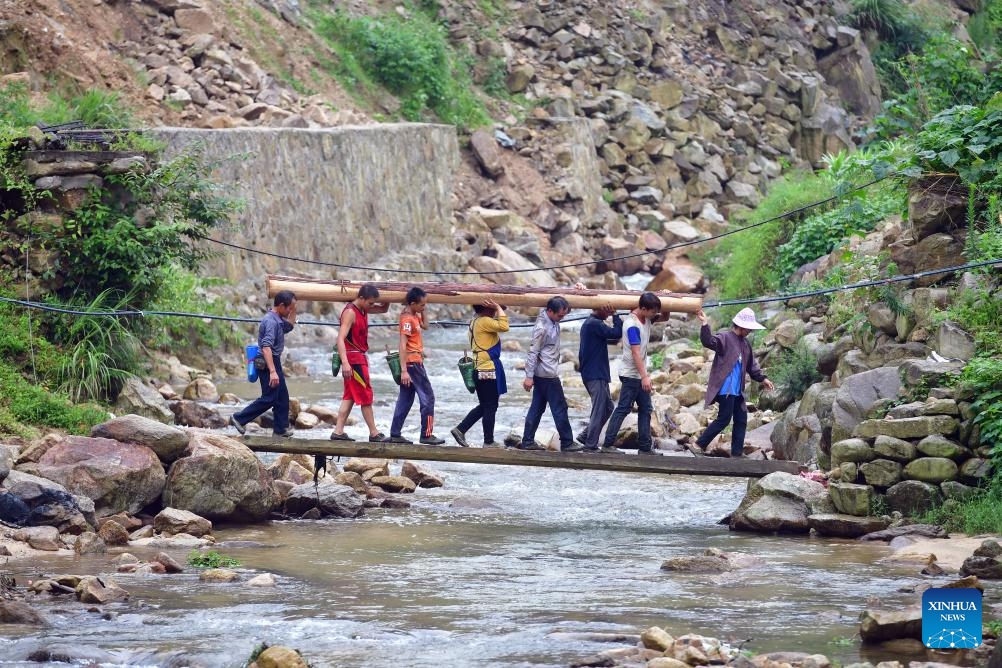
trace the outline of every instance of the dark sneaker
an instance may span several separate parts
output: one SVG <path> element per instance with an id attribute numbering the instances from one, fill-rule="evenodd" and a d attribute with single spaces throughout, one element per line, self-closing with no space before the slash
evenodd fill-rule
<path id="1" fill-rule="evenodd" d="M 339 433 L 335 432 L 330 435 L 330 440 L 335 441 L 345 441 L 352 442 L 356 440 L 344 433 Z"/>
<path id="2" fill-rule="evenodd" d="M 535 442 L 529 443 L 520 443 L 515 449 L 524 450 L 543 451 L 547 449 Z"/>
<path id="3" fill-rule="evenodd" d="M 600 452 L 608 454 L 620 454 L 623 452 L 619 448 L 612 446 L 604 446 L 600 448 Z"/>
<path id="4" fill-rule="evenodd" d="M 686 449 L 694 455 L 698 457 L 706 456 L 705 448 L 703 448 L 697 443 L 689 442 L 691 443 L 686 443 Z"/>
<path id="5" fill-rule="evenodd" d="M 576 436 L 575 440 L 582 445 L 586 445 L 586 438 L 587 432 L 582 432 Z"/>
<path id="6" fill-rule="evenodd" d="M 407 444 L 412 444 L 412 441 L 402 436 L 392 436 L 392 435 L 384 440 L 388 443 Z"/>
<path id="7" fill-rule="evenodd" d="M 295 431 L 291 428 L 288 428 L 281 432 L 274 432 L 274 437 L 292 437 L 295 435 Z"/>
<path id="8" fill-rule="evenodd" d="M 638 455 L 643 456 L 661 456 L 661 453 L 652 449 L 638 449 Z"/>
<path id="9" fill-rule="evenodd" d="M 441 445 L 445 443 L 444 439 L 439 438 L 433 435 L 429 435 L 419 439 L 419 443 L 426 445 Z"/>
<path id="10" fill-rule="evenodd" d="M 229 425 L 235 428 L 241 435 L 245 434 L 246 430 L 244 425 L 238 422 L 234 416 L 230 416 L 229 421 Z"/>
<path id="11" fill-rule="evenodd" d="M 483 448 L 490 449 L 503 449 L 505 446 L 501 443 L 495 441 L 491 441 L 493 442 L 483 444 Z"/>
<path id="12" fill-rule="evenodd" d="M 565 447 L 563 445 L 561 448 L 561 452 L 579 452 L 585 449 L 584 446 L 577 443 L 573 443 Z"/>
<path id="13" fill-rule="evenodd" d="M 387 437 L 380 432 L 378 432 L 374 435 L 370 435 L 368 439 L 369 443 L 387 442 Z"/>
<path id="14" fill-rule="evenodd" d="M 469 447 L 469 443 L 466 441 L 464 432 L 460 431 L 458 427 L 451 429 L 450 433 L 451 435 L 461 447 Z"/>
<path id="15" fill-rule="evenodd" d="M 582 452 L 591 454 L 598 453 L 602 452 L 600 448 L 598 447 L 585 447 L 580 451 Z"/>

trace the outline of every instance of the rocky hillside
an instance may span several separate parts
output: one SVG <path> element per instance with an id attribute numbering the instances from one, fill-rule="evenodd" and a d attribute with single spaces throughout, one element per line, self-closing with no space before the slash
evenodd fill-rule
<path id="1" fill-rule="evenodd" d="M 439 2 L 436 10 L 457 53 L 467 56 L 473 79 L 497 126 L 474 135 L 456 182 L 457 247 L 477 263 L 492 267 L 619 256 L 640 249 L 656 250 L 718 230 L 733 211 L 755 205 L 783 166 L 817 162 L 821 155 L 851 145 L 853 133 L 879 108 L 880 92 L 863 35 L 841 23 L 848 7 L 830 2 L 670 2 L 657 3 Z M 336 65 L 340 57 L 313 30 L 318 16 L 331 10 L 375 17 L 387 12 L 408 16 L 414 9 L 377 3 L 299 3 L 294 0 L 150 0 L 144 1 L 2 0 L 0 4 L 0 72 L 25 77 L 40 95 L 50 86 L 114 89 L 145 123 L 220 128 L 243 126 L 322 127 L 397 118 L 401 102 L 384 90 L 353 87 Z M 658 285 L 677 290 L 704 291 L 703 275 L 677 254 L 647 256 L 597 267 L 620 275 L 672 265 Z M 491 224 L 481 209 L 509 211 L 504 224 Z M 593 161 L 599 179 L 582 178 L 581 161 Z"/>

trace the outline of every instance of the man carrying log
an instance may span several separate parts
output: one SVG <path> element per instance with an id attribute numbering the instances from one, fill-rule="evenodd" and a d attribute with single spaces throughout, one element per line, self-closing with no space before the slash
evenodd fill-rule
<path id="1" fill-rule="evenodd" d="M 548 405 L 560 439 L 560 447 L 563 452 L 581 451 L 584 447 L 575 443 L 568 415 L 568 407 L 559 376 L 560 348 L 560 322 L 571 309 L 565 297 L 556 296 L 549 299 L 546 306 L 538 316 L 533 329 L 532 340 L 526 361 L 523 389 L 533 392 L 520 444 L 516 448 L 524 450 L 540 450 L 545 449 L 535 442 L 535 436 L 544 408 Z"/>
<path id="2" fill-rule="evenodd" d="M 652 323 L 661 311 L 661 300 L 654 292 L 644 292 L 639 299 L 639 304 L 624 319 L 622 331 L 623 350 L 619 373 L 622 385 L 618 404 L 609 422 L 602 451 L 615 451 L 614 445 L 621 425 L 636 402 L 638 409 L 638 455 L 655 455 L 651 433 L 651 417 L 653 413 L 652 386 L 647 370 L 646 358 Z"/>
<path id="3" fill-rule="evenodd" d="M 412 443 L 400 433 L 416 395 L 419 401 L 421 429 L 419 443 L 427 445 L 442 445 L 444 440 L 435 436 L 433 432 L 435 401 L 434 392 L 423 363 L 424 356 L 421 330 L 428 330 L 428 325 L 425 316 L 427 293 L 421 287 L 413 287 L 408 290 L 405 300 L 405 306 L 399 320 L 399 353 L 403 359 L 399 392 L 393 415 L 388 443 Z"/>
<path id="4" fill-rule="evenodd" d="M 369 430 L 369 442 L 381 442 L 386 438 L 376 427 L 372 408 L 373 394 L 370 379 L 367 354 L 368 348 L 368 313 L 387 313 L 390 304 L 379 302 L 379 291 L 374 285 L 364 284 L 359 289 L 357 297 L 341 311 L 338 338 L 338 351 L 343 362 L 344 394 L 338 413 L 335 429 L 329 438 L 334 441 L 354 441 L 344 431 L 345 422 L 353 406 L 357 403 L 361 408 L 363 418 Z"/>
<path id="5" fill-rule="evenodd" d="M 612 400 L 609 387 L 611 380 L 608 346 L 619 343 L 622 333 L 622 320 L 611 305 L 594 309 L 580 328 L 579 367 L 582 380 L 591 399 L 592 406 L 588 425 L 583 434 L 578 436 L 578 441 L 583 444 L 585 452 L 599 452 L 598 439 L 615 406 Z M 610 328 L 605 322 L 611 314 L 613 318 L 613 324 Z"/>
<path id="6" fill-rule="evenodd" d="M 290 437 L 295 433 L 289 426 L 289 393 L 281 363 L 281 357 L 284 350 L 284 336 L 294 328 L 297 315 L 297 297 L 292 291 L 282 290 L 275 295 L 273 308 L 269 310 L 259 325 L 258 344 L 262 361 L 263 360 L 267 370 L 259 370 L 259 378 L 261 386 L 261 396 L 242 410 L 230 417 L 229 422 L 240 434 L 245 434 L 245 425 L 271 408 L 273 412 L 273 432 L 275 436 Z"/>

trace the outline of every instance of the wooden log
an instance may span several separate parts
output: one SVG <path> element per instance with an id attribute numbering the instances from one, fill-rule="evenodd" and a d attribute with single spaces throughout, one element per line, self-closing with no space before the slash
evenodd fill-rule
<path id="1" fill-rule="evenodd" d="M 619 454 L 564 453 L 548 451 L 525 451 L 514 449 L 493 449 L 359 442 L 335 442 L 327 440 L 257 436 L 245 436 L 241 440 L 251 451 L 367 458 L 455 462 L 644 473 L 752 477 L 760 477 L 776 471 L 796 474 L 801 468 L 798 462 L 682 456 L 642 456 L 623 453 Z"/>
<path id="2" fill-rule="evenodd" d="M 402 303 L 409 288 L 417 286 L 427 291 L 429 303 L 463 304 L 470 305 L 482 303 L 486 299 L 492 299 L 505 306 L 544 306 L 552 296 L 565 296 L 572 308 L 589 309 L 610 305 L 618 310 L 629 310 L 637 307 L 641 292 L 626 290 L 602 290 L 549 287 L 529 287 L 504 285 L 430 282 L 380 282 L 368 282 L 380 291 L 380 301 Z M 269 297 L 274 297 L 280 290 L 292 290 L 299 300 L 345 302 L 354 300 L 363 281 L 320 280 L 274 275 L 268 275 L 266 282 Z M 663 312 L 694 313 L 702 308 L 703 295 L 677 293 L 659 294 Z"/>

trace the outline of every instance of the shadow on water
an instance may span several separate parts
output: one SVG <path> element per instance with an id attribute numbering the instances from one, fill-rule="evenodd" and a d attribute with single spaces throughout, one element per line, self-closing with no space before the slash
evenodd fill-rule
<path id="1" fill-rule="evenodd" d="M 716 522 L 736 507 L 747 484 L 742 480 L 430 463 L 447 478 L 445 488 L 418 491 L 409 510 L 372 510 L 359 520 L 289 521 L 249 527 L 216 528 L 221 551 L 240 560 L 243 581 L 264 570 L 277 576 L 276 588 L 201 583 L 194 569 L 180 575 L 114 575 L 132 599 L 94 611 L 65 601 L 40 604 L 53 623 L 48 629 L 8 628 L 0 639 L 0 667 L 46 666 L 25 659 L 33 651 L 56 643 L 108 652 L 97 664 L 181 666 L 169 653 L 184 654 L 188 662 L 213 667 L 240 666 L 259 641 L 299 648 L 314 666 L 513 667 L 561 666 L 610 646 L 579 636 L 585 633 L 635 634 L 653 624 L 677 634 L 692 632 L 721 637 L 756 652 L 787 650 L 818 652 L 845 662 L 858 661 L 857 618 L 871 597 L 895 607 L 913 599 L 900 588 L 918 583 L 917 569 L 878 563 L 888 552 L 886 546 L 854 542 L 730 533 Z M 454 367 L 463 343 L 457 331 L 430 334 L 428 368 L 438 395 L 437 424 L 446 433 L 473 403 Z M 660 571 L 662 559 L 699 554 L 711 547 L 754 555 L 759 566 L 721 575 L 690 575 Z M 340 400 L 340 382 L 330 378 L 325 350 L 293 350 L 315 376 L 292 382 L 294 396 L 334 406 Z M 44 573 L 111 573 L 120 548 L 103 555 L 71 559 L 46 558 L 10 567 L 21 580 Z M 521 423 L 528 397 L 517 386 L 521 375 L 511 371 L 511 389 L 499 417 L 499 436 Z M 388 419 L 396 392 L 380 354 L 372 361 L 380 426 Z M 219 385 L 252 399 L 255 386 L 235 381 Z M 569 389 L 571 403 L 588 406 L 581 390 Z M 504 356 L 508 369 L 522 356 L 513 352 Z M 417 407 L 413 408 L 409 429 L 417 431 Z M 302 434 L 326 439 L 329 429 Z M 904 657 L 868 654 L 870 661 Z M 129 548 L 142 559 L 155 553 Z M 349 432 L 362 438 L 365 429 L 355 426 Z M 171 554 L 182 562 L 188 555 L 182 550 Z M 526 330 L 509 338 L 527 338 Z"/>

